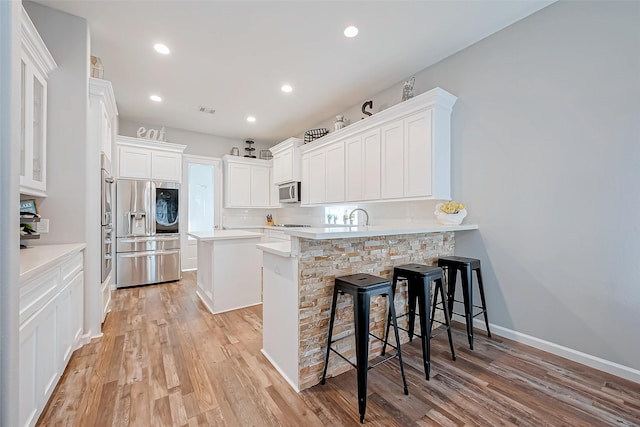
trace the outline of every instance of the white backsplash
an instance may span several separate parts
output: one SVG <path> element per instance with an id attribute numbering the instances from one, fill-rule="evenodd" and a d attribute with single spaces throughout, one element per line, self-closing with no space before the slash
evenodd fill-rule
<path id="1" fill-rule="evenodd" d="M 323 207 L 303 207 L 297 206 L 268 209 L 225 209 L 223 213 L 223 227 L 256 226 L 266 225 L 266 214 L 272 214 L 275 223 L 306 224 L 314 226 L 322 226 L 326 221 Z M 423 201 L 389 202 L 379 203 L 349 203 L 349 206 L 356 206 L 366 209 L 369 214 L 369 225 L 390 225 L 435 222 L 434 209 L 439 200 L 425 200 Z"/>

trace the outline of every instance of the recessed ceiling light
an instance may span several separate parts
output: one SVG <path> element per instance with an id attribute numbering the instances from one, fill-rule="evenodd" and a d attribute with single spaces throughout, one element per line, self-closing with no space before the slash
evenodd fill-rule
<path id="1" fill-rule="evenodd" d="M 281 89 L 283 92 L 288 93 L 292 92 L 293 88 L 290 85 L 286 84 L 282 86 Z"/>
<path id="2" fill-rule="evenodd" d="M 148 98 L 151 98 L 149 99 L 155 102 L 161 102 L 162 100 L 162 98 L 160 96 L 156 95 L 152 95 Z"/>
<path id="3" fill-rule="evenodd" d="M 344 35 L 349 38 L 355 37 L 358 33 L 360 31 L 354 26 L 348 26 L 344 31 Z"/>
<path id="4" fill-rule="evenodd" d="M 170 49 L 165 45 L 160 43 L 158 43 L 154 45 L 154 49 L 159 53 L 165 55 L 169 54 L 170 53 Z"/>
<path id="5" fill-rule="evenodd" d="M 246 120 L 247 120 L 247 121 L 252 123 L 256 121 L 256 118 L 252 116 L 248 116 Z"/>

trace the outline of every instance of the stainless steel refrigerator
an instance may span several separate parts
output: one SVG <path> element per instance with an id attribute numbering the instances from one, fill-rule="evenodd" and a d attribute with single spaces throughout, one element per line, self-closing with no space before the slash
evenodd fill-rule
<path id="1" fill-rule="evenodd" d="M 116 181 L 116 286 L 119 288 L 179 280 L 181 277 L 179 212 L 180 184 L 173 182 L 164 182 L 144 180 L 121 180 Z"/>

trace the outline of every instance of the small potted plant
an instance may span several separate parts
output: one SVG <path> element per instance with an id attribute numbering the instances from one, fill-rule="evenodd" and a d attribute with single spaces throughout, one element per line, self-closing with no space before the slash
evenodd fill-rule
<path id="1" fill-rule="evenodd" d="M 467 214 L 466 207 L 463 203 L 460 203 L 452 200 L 445 203 L 439 203 L 436 205 L 436 209 L 434 213 L 439 223 L 445 225 L 460 225 Z"/>

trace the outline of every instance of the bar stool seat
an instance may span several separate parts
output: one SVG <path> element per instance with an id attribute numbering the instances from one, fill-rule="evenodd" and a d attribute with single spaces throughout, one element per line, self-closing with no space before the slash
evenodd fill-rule
<path id="1" fill-rule="evenodd" d="M 392 288 L 390 281 L 386 279 L 368 274 L 361 273 L 336 278 L 334 288 L 331 310 L 325 362 L 321 383 L 325 383 L 330 351 L 332 351 L 357 369 L 358 404 L 361 424 L 363 423 L 366 409 L 367 377 L 368 370 L 391 359 L 397 358 L 399 362 L 405 396 L 409 393 L 405 376 L 398 334 Z M 369 333 L 370 309 L 370 303 L 371 297 L 376 295 L 386 295 L 389 302 L 390 320 L 393 325 L 396 336 L 396 353 L 370 366 L 368 361 L 369 351 L 369 335 L 383 342 L 383 339 Z M 352 296 L 353 302 L 356 342 L 356 364 L 353 363 L 333 348 L 332 334 L 335 317 L 337 298 L 339 294 L 348 294 Z"/>
<path id="2" fill-rule="evenodd" d="M 488 337 L 491 337 L 482 278 L 480 260 L 476 259 L 457 256 L 440 257 L 437 264 L 446 271 L 449 312 L 453 314 L 463 315 L 460 313 L 454 313 L 453 308 L 454 302 L 459 302 L 463 303 L 469 345 L 471 350 L 473 350 L 473 340 L 474 336 L 473 327 L 473 318 L 483 314 Z M 478 287 L 482 305 L 480 306 L 473 304 L 472 278 L 472 271 L 476 272 Z M 455 300 L 456 280 L 458 271 L 460 272 L 462 284 L 463 297 L 463 301 Z M 480 311 L 474 313 L 474 309 L 480 309 Z"/>
<path id="3" fill-rule="evenodd" d="M 409 319 L 408 329 L 397 328 L 408 332 L 410 342 L 414 335 L 418 335 L 421 339 L 425 376 L 428 381 L 430 377 L 430 345 L 431 333 L 439 296 L 441 297 L 442 308 L 440 308 L 444 313 L 444 322 L 435 321 L 445 325 L 451 350 L 452 360 L 456 361 L 451 332 L 449 310 L 442 283 L 443 270 L 439 267 L 413 263 L 395 267 L 393 276 L 392 289 L 395 294 L 398 281 L 406 279 L 408 286 L 408 312 L 397 316 L 397 319 L 408 315 Z M 435 292 L 430 313 L 429 306 L 431 299 L 431 281 L 435 282 Z M 420 319 L 420 334 L 415 334 L 415 318 L 417 314 Z M 382 352 L 383 356 L 389 334 L 389 324 L 387 324 L 386 337 Z M 416 300 L 418 304 L 420 314 L 416 313 Z"/>

